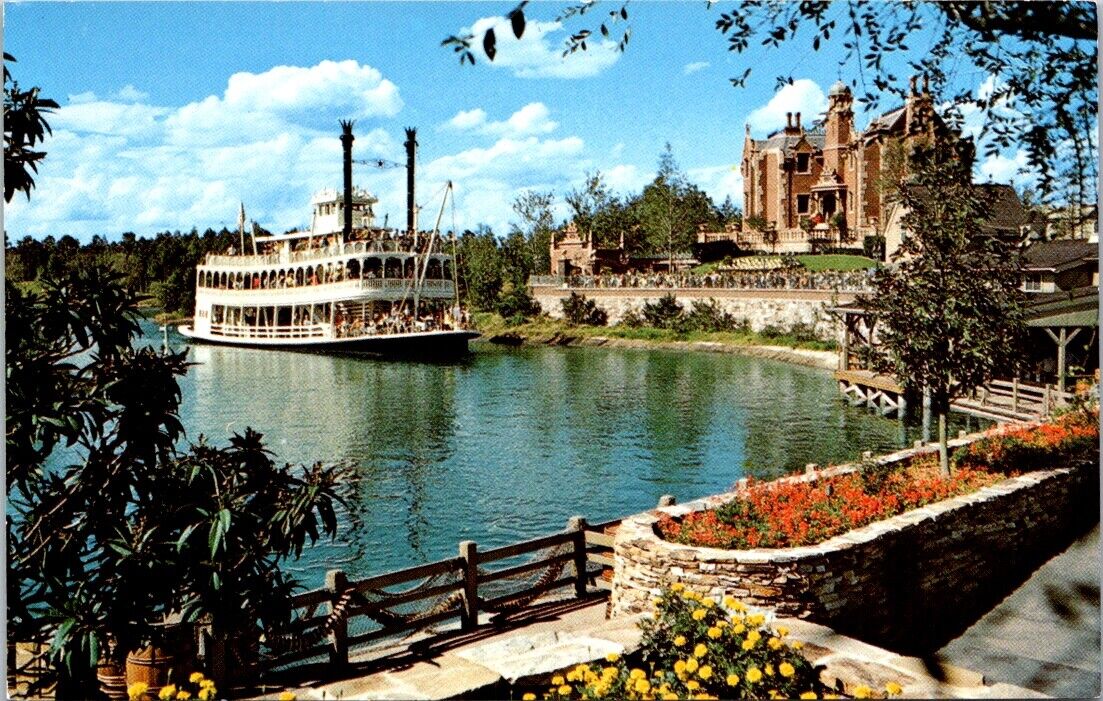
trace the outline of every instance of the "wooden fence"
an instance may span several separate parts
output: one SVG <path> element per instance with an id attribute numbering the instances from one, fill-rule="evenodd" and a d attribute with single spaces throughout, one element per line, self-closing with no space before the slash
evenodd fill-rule
<path id="1" fill-rule="evenodd" d="M 478 626 L 480 614 L 503 614 L 520 609 L 553 592 L 570 588 L 574 597 L 586 596 L 592 584 L 594 591 L 611 589 L 613 529 L 620 523 L 619 519 L 593 525 L 577 515 L 569 520 L 566 531 L 482 551 L 473 540 L 459 543 L 458 556 L 353 581 L 341 569 L 327 572 L 325 587 L 297 594 L 292 601 L 297 615 L 288 627 L 266 637 L 263 669 L 284 669 L 307 660 L 328 660 L 329 664 L 338 667 L 348 664 L 350 652 L 400 635 L 458 619 L 460 631 L 469 631 Z M 401 591 L 384 591 L 389 588 L 416 583 Z M 533 579 L 511 587 L 509 582 L 523 578 Z M 359 627 L 369 627 L 376 626 L 353 635 L 350 631 Z M 670 497 L 662 498 L 660 505 L 673 503 Z M 527 562 L 510 563 L 527 555 Z"/>

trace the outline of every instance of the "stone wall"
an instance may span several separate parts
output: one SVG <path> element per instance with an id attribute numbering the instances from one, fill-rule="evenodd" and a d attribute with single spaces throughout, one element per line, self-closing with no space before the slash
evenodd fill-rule
<path id="1" fill-rule="evenodd" d="M 854 302 L 855 293 L 814 290 L 741 290 L 710 288 L 643 289 L 535 287 L 532 291 L 534 299 L 549 316 L 560 319 L 563 315 L 561 301 L 575 291 L 592 300 L 608 313 L 610 325 L 617 324 L 629 310 L 641 311 L 645 303 L 654 303 L 667 294 L 674 294 L 687 312 L 691 309 L 694 301 L 715 299 L 724 310 L 732 314 L 739 321 L 746 320 L 753 331 L 760 331 L 769 326 L 787 330 L 798 324 L 810 325 L 822 340 L 834 340 L 839 332 L 839 323 L 826 312 L 832 306 Z"/>
<path id="2" fill-rule="evenodd" d="M 1025 579 L 1033 569 L 1099 518 L 1097 465 L 1085 465 L 1029 473 L 1003 481 L 970 494 L 939 502 L 857 529 L 814 546 L 783 549 L 723 550 L 682 545 L 661 540 L 654 527 L 660 513 L 679 516 L 733 499 L 733 492 L 624 519 L 614 542 L 615 563 L 611 609 L 614 616 L 646 609 L 657 588 L 674 581 L 715 596 L 732 595 L 752 605 L 770 608 L 782 615 L 807 619 L 860 639 L 899 650 L 917 653 L 933 650 L 956 635 Z M 907 459 L 914 451 L 901 451 L 888 461 Z M 832 468 L 831 475 L 855 468 Z M 825 472 L 795 479 L 816 479 Z"/>

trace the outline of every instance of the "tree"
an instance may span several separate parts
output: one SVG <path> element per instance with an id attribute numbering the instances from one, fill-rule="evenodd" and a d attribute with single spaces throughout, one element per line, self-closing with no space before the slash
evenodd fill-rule
<path id="1" fill-rule="evenodd" d="M 592 173 L 587 173 L 582 187 L 574 189 L 566 195 L 565 200 L 571 210 L 575 224 L 584 238 L 599 243 L 606 243 L 603 238 L 601 229 L 595 230 L 599 220 L 598 215 L 610 205 L 611 197 L 610 193 L 599 170 Z"/>
<path id="2" fill-rule="evenodd" d="M 114 641 L 118 657 L 155 637 L 154 624 L 173 612 L 192 622 L 202 615 L 221 633 L 258 636 L 261 629 L 276 630 L 290 619 L 289 597 L 294 583 L 281 568 L 282 560 L 300 555 L 306 541 L 337 534 L 336 509 L 351 496 L 347 469 L 339 466 L 285 467 L 274 465 L 256 432 L 232 437 L 228 449 L 209 448 L 202 439 L 183 453 L 177 446 L 185 431 L 177 416 L 181 396 L 177 378 L 187 370 L 186 356 L 132 345 L 138 331 L 135 293 L 123 287 L 117 273 L 89 266 L 58 280 L 44 278 L 41 293 L 27 294 L 8 284 L 6 329 L 7 415 L 6 455 L 9 637 L 14 640 L 52 639 L 48 654 L 52 670 L 41 682 L 56 683 L 56 698 L 93 698 L 99 693 L 94 669 Z"/>
<path id="3" fill-rule="evenodd" d="M 40 90 L 37 86 L 25 91 L 20 88 L 5 64 L 4 71 L 4 159 L 5 201 L 10 202 L 16 191 L 22 191 L 28 199 L 35 184 L 32 172 L 37 173 L 39 163 L 46 155 L 45 151 L 36 150 L 36 145 L 52 132 L 45 116 L 60 106 L 54 100 L 40 97 Z M 4 52 L 4 63 L 15 62 L 15 58 Z"/>
<path id="4" fill-rule="evenodd" d="M 1048 204 L 1065 203 L 1077 210 L 1096 201 L 1097 20 L 1094 2 L 1006 0 L 999 2 L 956 0 L 898 3 L 867 0 L 792 2 L 785 0 L 742 1 L 737 9 L 721 12 L 714 25 L 727 38 L 729 50 L 740 54 L 754 46 L 781 47 L 805 38 L 812 52 L 827 51 L 829 45 L 842 55 L 837 62 L 860 88 L 858 100 L 873 112 L 885 97 L 904 98 L 908 75 L 893 76 L 885 67 L 886 57 L 911 53 L 910 71 L 929 76 L 933 93 L 947 94 L 964 58 L 995 79 L 991 92 L 981 94 L 965 88 L 949 97 L 951 121 L 959 121 L 965 111 L 980 110 L 990 154 L 1014 144 L 1026 150 L 1030 172 L 1037 177 Z M 574 26 L 564 45 L 563 55 L 587 49 L 587 40 L 616 41 L 616 49 L 625 51 L 631 31 L 626 5 L 617 3 L 606 13 L 595 11 L 596 2 L 580 0 L 558 14 L 556 21 Z M 476 36 L 450 36 L 441 43 L 454 49 L 462 62 L 476 63 L 471 47 Z M 526 30 L 525 1 L 506 15 L 518 39 Z M 488 60 L 495 59 L 493 26 L 480 38 Z M 752 72 L 750 66 L 731 79 L 732 86 L 744 88 Z M 793 82 L 792 76 L 776 76 L 779 85 Z"/>
<path id="5" fill-rule="evenodd" d="M 893 373 L 904 388 L 915 393 L 929 393 L 932 411 L 938 416 L 941 470 L 949 475 L 946 427 L 946 417 L 953 399 L 988 382 L 995 374 L 1015 367 L 1023 315 L 1019 288 L 1020 276 L 1014 249 L 1018 242 L 1005 240 L 983 228 L 990 208 L 986 189 L 971 183 L 971 149 L 920 145 L 912 154 L 911 180 L 899 190 L 904 209 L 903 227 L 908 233 L 891 266 L 881 270 L 875 280 L 875 294 L 861 301 L 879 319 L 884 352 L 876 363 L 881 370 Z"/>
<path id="6" fill-rule="evenodd" d="M 550 272 L 550 248 L 554 231 L 555 220 L 552 210 L 555 200 L 554 194 L 550 192 L 525 191 L 515 198 L 512 206 L 515 213 L 520 219 L 518 227 L 524 234 L 529 246 L 533 270 L 539 273 Z"/>
<path id="7" fill-rule="evenodd" d="M 660 156 L 658 169 L 655 179 L 645 187 L 635 206 L 651 250 L 666 252 L 669 266 L 672 270 L 674 251 L 688 251 L 696 240 L 697 226 L 701 223 L 715 225 L 715 208 L 706 194 L 695 186 L 687 182 L 685 175 L 680 171 L 668 142 Z"/>
<path id="8" fill-rule="evenodd" d="M 458 252 L 457 269 L 460 273 L 460 282 L 462 293 L 466 303 L 479 310 L 494 310 L 503 281 L 501 256 L 495 236 L 489 229 L 480 227 L 478 232 L 464 231 L 458 242 Z"/>

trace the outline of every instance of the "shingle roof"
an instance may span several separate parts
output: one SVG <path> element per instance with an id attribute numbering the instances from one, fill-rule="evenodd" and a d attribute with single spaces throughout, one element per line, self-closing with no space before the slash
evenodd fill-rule
<path id="1" fill-rule="evenodd" d="M 802 138 L 808 141 L 814 148 L 823 149 L 825 141 L 825 133 L 821 130 L 811 130 L 803 132 L 803 135 L 795 134 L 787 135 L 782 132 L 777 132 L 771 135 L 765 140 L 756 141 L 755 144 L 758 149 L 776 149 L 784 151 L 788 151 L 796 146 Z"/>
<path id="2" fill-rule="evenodd" d="M 1025 250 L 1023 256 L 1025 270 L 1061 270 L 1087 262 L 1098 260 L 1098 245 L 1083 239 L 1066 239 L 1064 240 L 1044 241 L 1035 243 Z"/>

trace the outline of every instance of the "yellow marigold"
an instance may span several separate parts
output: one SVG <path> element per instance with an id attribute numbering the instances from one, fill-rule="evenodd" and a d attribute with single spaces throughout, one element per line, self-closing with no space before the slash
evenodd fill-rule
<path id="1" fill-rule="evenodd" d="M 710 627 L 707 631 L 707 636 L 711 639 L 716 639 L 720 638 L 722 634 L 722 630 L 718 627 Z"/>
<path id="2" fill-rule="evenodd" d="M 557 690 L 560 695 L 569 695 L 571 691 L 571 687 L 565 684 L 560 686 L 559 686 Z"/>
<path id="3" fill-rule="evenodd" d="M 743 650 L 748 651 L 753 649 L 756 643 L 752 640 L 748 639 L 744 640 L 741 646 Z"/>
<path id="4" fill-rule="evenodd" d="M 127 688 L 129 698 L 133 700 L 140 697 L 148 691 L 149 685 L 144 682 L 136 682 Z"/>
<path id="5" fill-rule="evenodd" d="M 706 609 L 702 608 L 698 608 L 693 611 L 691 615 L 695 621 L 700 621 L 704 619 L 707 613 Z"/>
<path id="6" fill-rule="evenodd" d="M 783 698 L 779 692 L 775 689 L 769 689 L 768 694 L 770 699 L 781 699 Z"/>
<path id="7" fill-rule="evenodd" d="M 791 677 L 795 672 L 795 668 L 788 662 L 781 662 L 778 667 L 778 672 L 784 677 Z"/>
<path id="8" fill-rule="evenodd" d="M 284 691 L 278 696 L 279 701 L 295 701 L 296 696 L 293 692 L 289 691 Z M 211 696 L 213 696 L 215 691 L 211 688 Z"/>
<path id="9" fill-rule="evenodd" d="M 695 646 L 694 651 L 694 656 L 699 658 L 705 656 L 708 651 L 706 644 L 700 643 Z"/>
<path id="10" fill-rule="evenodd" d="M 635 668 L 629 672 L 629 678 L 634 680 L 646 678 L 646 673 L 643 669 Z"/>
<path id="11" fill-rule="evenodd" d="M 860 699 L 867 699 L 871 697 L 872 692 L 871 688 L 865 685 L 860 685 L 854 689 L 854 697 Z"/>
<path id="12" fill-rule="evenodd" d="M 724 596 L 722 601 L 725 607 L 730 608 L 735 608 L 736 602 L 735 598 L 729 595 Z"/>
<path id="13" fill-rule="evenodd" d="M 715 607 L 716 601 L 712 597 L 705 597 L 701 599 L 701 604 L 707 608 Z"/>
<path id="14" fill-rule="evenodd" d="M 682 593 L 682 597 L 687 600 L 694 601 L 700 599 L 699 595 L 695 592 L 687 589 Z"/>
<path id="15" fill-rule="evenodd" d="M 199 687 L 202 689 L 215 687 L 215 681 L 208 679 L 204 679 L 199 682 Z M 291 692 L 282 692 L 290 694 L 293 696 L 295 695 Z M 286 701 L 294 701 L 293 699 L 289 699 Z"/>
<path id="16" fill-rule="evenodd" d="M 211 701 L 215 698 L 216 692 L 213 687 L 203 687 L 198 692 L 197 696 L 200 701 Z"/>
<path id="17" fill-rule="evenodd" d="M 767 643 L 771 650 L 775 650 L 779 649 L 782 645 L 781 640 L 776 637 L 770 637 Z"/>
<path id="18" fill-rule="evenodd" d="M 747 622 L 751 625 L 757 626 L 762 624 L 765 619 L 764 615 L 760 613 L 756 613 L 747 616 Z"/>
<path id="19" fill-rule="evenodd" d="M 746 629 L 743 623 L 736 623 L 732 628 L 733 634 L 739 634 L 743 633 Z"/>
<path id="20" fill-rule="evenodd" d="M 602 671 L 603 677 L 614 677 L 618 675 L 619 671 L 616 667 L 605 667 Z"/>
<path id="21" fill-rule="evenodd" d="M 677 675 L 681 675 L 685 673 L 687 668 L 687 662 L 684 660 L 677 660 L 674 664 L 674 670 Z"/>
<path id="22" fill-rule="evenodd" d="M 677 701 L 680 697 L 676 694 L 671 692 L 665 692 L 662 697 L 665 701 Z"/>
<path id="23" fill-rule="evenodd" d="M 777 634 L 781 637 L 787 636 L 790 630 L 785 626 L 778 626 L 776 629 Z"/>
<path id="24" fill-rule="evenodd" d="M 698 676 L 702 679 L 708 680 L 712 675 L 713 671 L 710 665 L 702 665 L 698 671 Z"/>
<path id="25" fill-rule="evenodd" d="M 890 695 L 898 695 L 902 693 L 902 688 L 897 682 L 891 681 L 886 684 L 886 692 Z"/>
<path id="26" fill-rule="evenodd" d="M 176 699 L 179 701 L 188 701 L 192 695 L 189 691 L 185 690 L 180 690 L 176 695 Z"/>
<path id="27" fill-rule="evenodd" d="M 579 673 L 584 675 L 585 673 L 590 671 L 589 664 L 581 663 L 575 667 L 575 671 Z"/>
<path id="28" fill-rule="evenodd" d="M 652 600 L 652 604 L 657 607 L 661 606 L 662 602 L 663 604 L 663 599 L 660 597 L 654 597 Z"/>
<path id="29" fill-rule="evenodd" d="M 803 643 L 799 641 L 794 641 L 794 642 L 790 644 L 791 649 L 796 650 L 801 650 L 803 646 Z"/>
<path id="30" fill-rule="evenodd" d="M 170 684 L 162 687 L 157 697 L 163 701 L 168 701 L 174 698 L 177 690 L 175 685 Z"/>
<path id="31" fill-rule="evenodd" d="M 553 686 L 559 686 L 564 684 L 564 680 L 563 676 L 559 675 L 554 675 L 551 681 Z"/>
<path id="32" fill-rule="evenodd" d="M 566 673 L 566 681 L 571 682 L 578 681 L 580 677 L 578 673 L 574 669 Z"/>
<path id="33" fill-rule="evenodd" d="M 673 639 L 673 644 L 678 647 L 684 646 L 687 642 L 685 637 L 682 635 L 678 635 Z"/>
<path id="34" fill-rule="evenodd" d="M 764 668 L 765 674 L 768 676 L 774 676 L 774 670 L 773 665 L 768 663 Z"/>
<path id="35" fill-rule="evenodd" d="M 733 673 L 728 675 L 726 679 L 726 683 L 730 686 L 734 686 L 738 685 L 740 681 L 740 677 L 736 674 Z"/>
<path id="36" fill-rule="evenodd" d="M 761 634 L 756 630 L 750 630 L 747 634 L 747 639 L 756 642 L 761 639 Z"/>
<path id="37" fill-rule="evenodd" d="M 535 701 L 536 697 L 537 696 L 533 693 L 529 692 L 530 693 L 525 693 L 522 698 L 523 701 Z"/>
<path id="38" fill-rule="evenodd" d="M 817 695 L 812 691 L 807 691 L 800 694 L 799 698 L 803 700 L 809 700 L 816 699 Z"/>
<path id="39" fill-rule="evenodd" d="M 700 683 L 695 680 L 689 680 L 686 684 L 686 688 L 692 691 L 694 691 L 700 688 Z"/>
<path id="40" fill-rule="evenodd" d="M 698 661 L 694 658 L 689 658 L 686 662 L 685 667 L 685 671 L 689 673 L 693 673 L 698 669 L 699 665 Z"/>
<path id="41" fill-rule="evenodd" d="M 670 589 L 675 592 L 679 592 L 684 590 L 684 584 L 680 583 L 681 582 L 676 582 L 670 586 Z"/>
<path id="42" fill-rule="evenodd" d="M 649 692 L 651 688 L 650 682 L 645 678 L 640 678 L 635 681 L 634 690 L 641 694 L 645 694 Z"/>
<path id="43" fill-rule="evenodd" d="M 746 680 L 750 683 L 756 683 L 762 679 L 762 672 L 756 667 L 752 667 L 747 670 L 746 675 Z"/>
<path id="44" fill-rule="evenodd" d="M 727 621 L 723 619 L 719 619 L 716 623 L 716 627 L 721 628 L 721 629 L 727 627 L 728 623 Z"/>
<path id="45" fill-rule="evenodd" d="M 204 675 L 200 672 L 197 671 L 190 674 L 189 679 L 190 683 L 196 684 L 200 682 L 200 681 L 204 679 Z"/>

